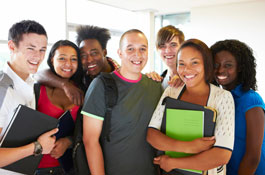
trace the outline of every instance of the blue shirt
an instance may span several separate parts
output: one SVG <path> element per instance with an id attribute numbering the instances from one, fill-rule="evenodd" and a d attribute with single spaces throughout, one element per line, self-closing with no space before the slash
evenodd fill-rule
<path id="1" fill-rule="evenodd" d="M 243 91 L 242 89 L 242 85 L 238 85 L 236 88 L 231 91 L 235 102 L 235 139 L 234 148 L 232 154 L 232 156 L 227 166 L 227 175 L 236 175 L 238 171 L 240 164 L 241 161 L 245 153 L 246 145 L 246 124 L 245 113 L 249 110 L 255 107 L 259 107 L 263 108 L 264 111 L 265 109 L 265 105 L 260 95 L 256 92 L 252 90 L 247 91 Z M 265 139 L 263 139 L 262 150 L 259 165 L 255 173 L 255 175 L 264 175 L 265 171 Z"/>

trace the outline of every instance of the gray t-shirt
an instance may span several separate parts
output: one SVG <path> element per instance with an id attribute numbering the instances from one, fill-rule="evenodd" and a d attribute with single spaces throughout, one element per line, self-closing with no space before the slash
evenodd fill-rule
<path id="1" fill-rule="evenodd" d="M 148 78 L 144 74 L 138 81 L 130 82 L 116 72 L 115 71 L 112 75 L 118 87 L 118 100 L 117 105 L 113 108 L 111 121 L 110 136 L 110 142 L 104 141 L 103 151 L 106 174 L 111 175 L 155 175 L 156 173 L 155 167 L 153 163 L 154 153 L 154 149 L 146 142 L 146 135 L 147 127 L 157 104 L 163 91 L 160 83 L 158 83 Z M 82 114 L 100 119 L 104 119 L 106 109 L 104 93 L 104 87 L 103 83 L 99 78 L 95 78 L 91 84 L 86 94 L 84 106 L 82 110 Z"/>

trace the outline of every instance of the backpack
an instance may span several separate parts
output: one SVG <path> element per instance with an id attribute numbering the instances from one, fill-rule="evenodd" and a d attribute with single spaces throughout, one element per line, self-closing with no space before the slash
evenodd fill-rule
<path id="1" fill-rule="evenodd" d="M 118 97 L 118 90 L 115 81 L 110 73 L 102 73 L 97 77 L 101 79 L 104 85 L 105 91 L 105 100 L 107 112 L 106 110 L 101 136 L 101 139 L 108 142 L 110 141 L 110 131 L 112 108 L 116 105 Z M 85 149 L 83 142 L 83 117 L 79 112 L 79 114 L 76 120 L 74 135 L 74 143 L 73 152 L 72 156 L 73 156 L 74 167 L 76 175 L 86 175 L 90 174 L 90 173 L 87 161 Z"/>

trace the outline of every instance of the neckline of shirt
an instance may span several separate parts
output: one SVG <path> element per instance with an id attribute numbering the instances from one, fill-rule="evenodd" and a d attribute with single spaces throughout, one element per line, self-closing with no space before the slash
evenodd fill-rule
<path id="1" fill-rule="evenodd" d="M 136 80 L 131 80 L 124 77 L 123 77 L 116 69 L 113 73 L 119 77 L 121 79 L 127 82 L 132 83 L 137 83 L 141 80 L 142 76 L 142 74 L 140 74 L 139 78 Z"/>

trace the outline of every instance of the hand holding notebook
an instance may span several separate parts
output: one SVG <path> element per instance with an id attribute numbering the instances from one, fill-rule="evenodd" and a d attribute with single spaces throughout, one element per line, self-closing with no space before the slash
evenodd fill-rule
<path id="1" fill-rule="evenodd" d="M 203 141 L 202 137 L 209 137 L 214 135 L 215 124 L 216 120 L 216 111 L 200 105 L 194 104 L 176 99 L 167 97 L 163 100 L 163 104 L 165 104 L 165 109 L 161 127 L 161 131 L 170 137 L 182 141 L 190 141 L 194 142 L 194 146 L 196 147 L 196 141 L 198 145 Z M 182 174 L 187 175 L 203 174 L 203 172 L 198 170 L 174 169 L 174 172 Z M 189 156 L 193 154 L 169 151 L 165 151 L 165 154 L 171 157 L 176 158 Z M 200 149 L 200 147 L 197 148 Z"/>
<path id="2" fill-rule="evenodd" d="M 39 138 L 45 137 L 45 134 L 49 134 L 48 130 L 49 131 L 57 127 L 59 122 L 59 128 L 65 128 L 60 131 L 56 133 L 56 131 L 51 131 L 58 137 L 62 137 L 69 134 L 69 128 L 63 127 L 64 123 L 68 123 L 69 117 L 69 113 L 64 113 L 60 118 L 60 120 L 57 119 L 23 105 L 19 105 L 16 111 L 13 116 L 11 121 L 0 143 L 0 147 L 17 147 L 26 145 L 35 141 Z M 33 174 L 37 168 L 42 157 L 42 155 L 38 156 L 30 156 L 20 160 L 12 164 L 3 168 L 5 169 L 26 174 Z M 45 155 L 50 151 L 43 150 Z M 43 144 L 46 142 L 39 141 Z M 73 131 L 74 122 L 72 129 Z M 45 133 L 44 136 L 42 134 Z M 42 135 L 41 137 L 38 136 Z M 71 113 L 70 116 L 71 118 Z M 49 150 L 51 149 L 46 149 Z"/>

